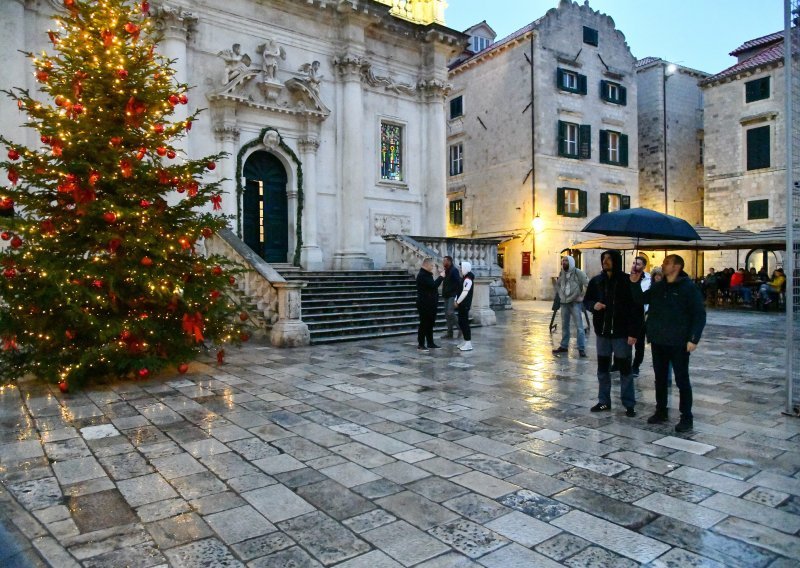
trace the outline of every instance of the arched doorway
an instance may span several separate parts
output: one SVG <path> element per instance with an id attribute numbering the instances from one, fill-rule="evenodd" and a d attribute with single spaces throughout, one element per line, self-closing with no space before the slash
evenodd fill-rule
<path id="1" fill-rule="evenodd" d="M 265 151 L 257 151 L 248 157 L 244 165 L 242 174 L 245 179 L 242 208 L 243 240 L 248 246 L 267 262 L 286 263 L 288 258 L 289 234 L 289 218 L 287 198 L 287 174 L 283 165 L 275 155 Z"/>

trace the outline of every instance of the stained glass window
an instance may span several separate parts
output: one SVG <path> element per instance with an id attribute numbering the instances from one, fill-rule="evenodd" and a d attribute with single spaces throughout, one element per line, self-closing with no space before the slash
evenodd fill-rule
<path id="1" fill-rule="evenodd" d="M 393 181 L 403 181 L 402 162 L 402 141 L 403 127 L 399 125 L 381 122 L 381 179 Z"/>

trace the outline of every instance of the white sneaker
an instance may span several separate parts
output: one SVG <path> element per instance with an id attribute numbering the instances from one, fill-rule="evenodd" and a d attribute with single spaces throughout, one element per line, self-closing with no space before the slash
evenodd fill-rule
<path id="1" fill-rule="evenodd" d="M 460 346 L 459 345 L 459 350 L 464 351 L 469 351 L 473 350 L 473 345 L 472 347 L 471 341 L 466 341 L 465 343 Z"/>

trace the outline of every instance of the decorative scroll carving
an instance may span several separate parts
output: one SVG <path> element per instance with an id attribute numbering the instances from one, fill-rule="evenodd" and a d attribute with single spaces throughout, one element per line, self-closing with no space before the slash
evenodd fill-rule
<path id="1" fill-rule="evenodd" d="M 174 7 L 166 5 L 162 5 L 154 9 L 152 14 L 156 22 L 156 28 L 163 34 L 165 38 L 173 38 L 187 41 L 195 31 L 198 20 L 196 16 L 180 7 Z"/>
<path id="2" fill-rule="evenodd" d="M 439 98 L 443 99 L 447 97 L 452 89 L 452 85 L 443 81 L 436 79 L 425 79 L 419 81 L 417 87 L 422 94 L 428 99 Z"/>
<path id="3" fill-rule="evenodd" d="M 400 94 L 413 95 L 416 93 L 416 87 L 409 84 L 396 82 L 389 77 L 378 76 L 374 74 L 371 64 L 367 63 L 361 67 L 362 80 L 372 87 L 383 87 L 388 91 Z"/>
<path id="4" fill-rule="evenodd" d="M 339 74 L 343 77 L 357 78 L 361 76 L 362 68 L 366 63 L 365 59 L 353 54 L 348 53 L 338 56 L 333 59 L 333 64 Z"/>

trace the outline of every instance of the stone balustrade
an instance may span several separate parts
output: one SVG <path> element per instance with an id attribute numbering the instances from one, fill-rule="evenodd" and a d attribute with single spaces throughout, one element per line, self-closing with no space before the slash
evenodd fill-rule
<path id="1" fill-rule="evenodd" d="M 302 292 L 305 282 L 288 282 L 274 269 L 250 249 L 229 229 L 223 229 L 205 241 L 206 256 L 220 255 L 244 267 L 246 271 L 237 276 L 237 286 L 247 297 L 253 300 L 270 330 L 270 342 L 277 347 L 289 347 L 307 345 L 311 342 L 307 325 L 302 321 L 301 306 Z"/>

